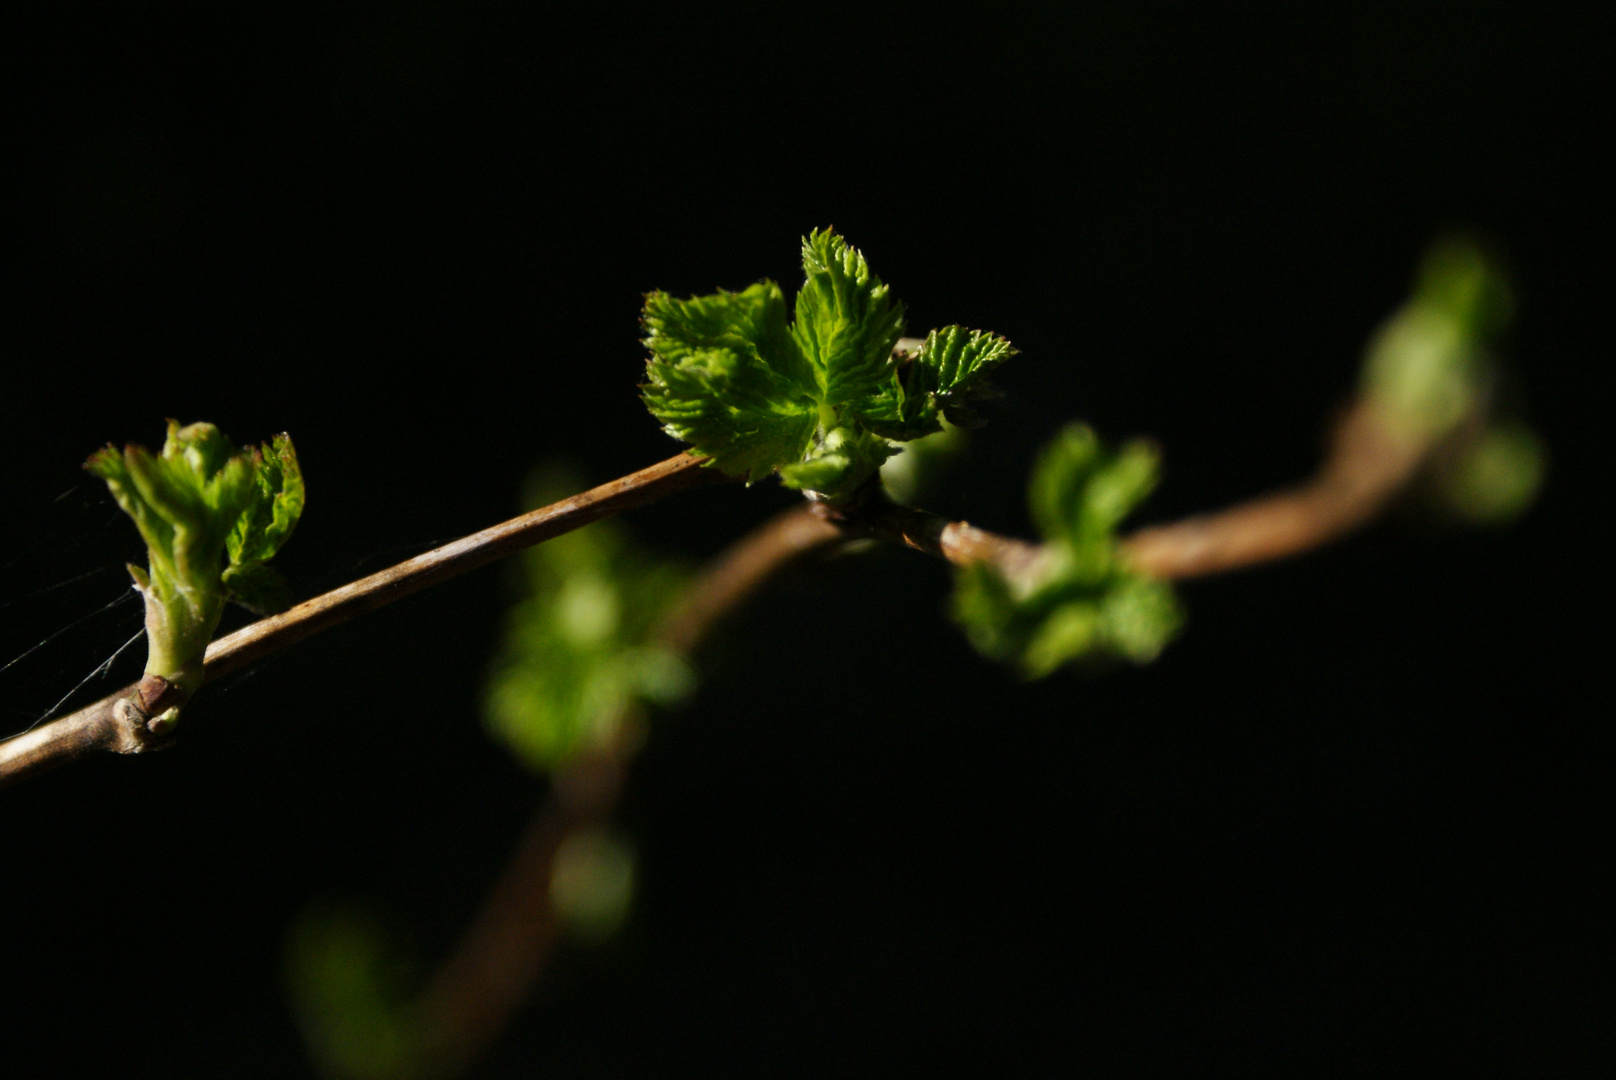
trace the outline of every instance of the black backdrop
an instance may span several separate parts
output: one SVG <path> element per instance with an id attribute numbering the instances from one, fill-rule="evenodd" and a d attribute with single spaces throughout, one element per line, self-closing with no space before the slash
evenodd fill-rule
<path id="1" fill-rule="evenodd" d="M 325 6 L 300 14 L 214 7 L 64 18 L 14 34 L 7 261 L 3 659 L 90 616 L 0 676 L 6 725 L 24 727 L 137 628 L 116 569 L 138 542 L 77 464 L 104 441 L 159 441 L 163 417 L 213 420 L 242 441 L 291 430 L 310 478 L 310 508 L 281 564 L 307 594 L 509 515 L 530 466 L 561 453 L 601 480 L 671 453 L 636 399 L 638 294 L 797 280 L 796 238 L 818 224 L 842 229 L 909 304 L 916 329 L 956 321 L 1003 331 L 1025 350 L 1000 380 L 1010 397 L 936 507 L 1006 531 L 1026 529 L 1020 489 L 1034 449 L 1069 417 L 1162 441 L 1168 477 L 1145 518 L 1209 508 L 1306 474 L 1371 329 L 1402 297 L 1421 246 L 1453 226 L 1483 229 L 1510 259 L 1522 311 L 1510 348 L 1523 399 L 1555 458 L 1538 508 L 1508 531 L 1461 532 L 1408 516 L 1307 560 L 1186 587 L 1189 631 L 1153 668 L 1023 685 L 975 659 L 943 616 L 945 570 L 897 551 L 792 575 L 735 622 L 695 703 L 656 728 L 621 816 L 641 850 L 641 890 L 627 932 L 605 950 L 566 950 L 480 1075 L 774 1075 L 1205 1071 L 1424 1073 L 1441 1062 L 1563 1075 L 1611 1065 L 1606 727 L 1608 632 L 1585 624 L 1600 581 L 1590 464 L 1602 442 L 1594 373 L 1608 364 L 1611 285 L 1593 162 L 1609 133 L 1602 43 L 1574 19 L 1466 10 L 1374 21 L 1337 15 L 1063 18 L 997 10 L 955 21 L 847 4 L 776 18 L 423 3 Z M 365 897 L 430 963 L 463 922 L 543 789 L 480 734 L 476 702 L 507 591 L 488 569 L 298 646 L 199 698 L 173 753 L 85 762 L 0 797 L 0 1025 L 7 1075 L 303 1075 L 309 1071 L 279 987 L 286 927 L 311 898 Z M 697 492 L 628 519 L 645 543 L 701 558 L 789 500 L 766 485 Z M 138 673 L 138 645 L 113 672 Z"/>

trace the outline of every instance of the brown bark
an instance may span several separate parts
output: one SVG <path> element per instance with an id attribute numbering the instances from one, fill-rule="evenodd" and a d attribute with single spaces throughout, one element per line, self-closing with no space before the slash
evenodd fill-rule
<path id="1" fill-rule="evenodd" d="M 1345 413 L 1335 429 L 1328 458 L 1316 476 L 1303 484 L 1220 511 L 1138 531 L 1121 541 L 1123 549 L 1137 569 L 1161 579 L 1182 579 L 1229 571 L 1296 555 L 1335 540 L 1369 522 L 1409 482 L 1430 449 L 1429 442 L 1401 433 L 1372 398 L 1363 398 Z"/>

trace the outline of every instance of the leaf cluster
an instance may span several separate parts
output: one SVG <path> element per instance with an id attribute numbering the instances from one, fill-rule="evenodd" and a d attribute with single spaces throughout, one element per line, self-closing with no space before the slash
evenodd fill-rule
<path id="1" fill-rule="evenodd" d="M 982 562 L 958 570 L 952 612 L 978 650 L 991 658 L 1014 663 L 1026 678 L 1040 678 L 1079 658 L 1116 657 L 1143 663 L 1154 658 L 1182 625 L 1182 616 L 1170 585 L 1133 571 L 1118 553 L 1116 528 L 1156 484 L 1158 454 L 1150 444 L 1134 441 L 1113 452 L 1105 450 L 1089 427 L 1072 423 L 1043 452 L 1029 480 L 1029 507 L 1043 541 L 1042 558 L 1026 573 L 1011 578 L 996 566 Z"/>
<path id="2" fill-rule="evenodd" d="M 119 506 L 135 523 L 148 549 L 148 567 L 129 567 L 147 602 L 150 652 L 147 672 L 170 678 L 189 673 L 199 662 L 227 597 L 257 608 L 272 606 L 285 591 L 277 576 L 264 565 L 290 537 L 304 505 L 304 485 L 291 439 L 283 433 L 262 446 L 239 450 L 214 424 L 198 423 L 183 426 L 171 419 L 162 449 L 156 455 L 141 445 L 109 446 L 91 456 L 84 467 L 105 481 Z"/>
<path id="3" fill-rule="evenodd" d="M 812 232 L 801 244 L 805 281 L 788 322 L 784 293 L 774 281 L 764 281 L 742 290 L 680 300 L 660 291 L 647 294 L 642 319 L 649 356 L 643 394 L 647 407 L 671 435 L 686 442 L 724 472 L 754 481 L 776 471 L 788 486 L 833 497 L 846 496 L 867 480 L 894 451 L 893 445 L 939 432 L 943 416 L 965 425 L 976 421 L 970 405 L 988 394 L 986 375 L 1016 352 L 1007 340 L 992 334 L 955 327 L 932 332 L 914 353 L 894 353 L 904 329 L 904 309 L 858 251 L 829 229 Z"/>
<path id="4" fill-rule="evenodd" d="M 1411 298 L 1379 328 L 1366 353 L 1363 378 L 1366 391 L 1403 435 L 1425 441 L 1451 440 L 1432 472 L 1434 491 L 1449 512 L 1475 524 L 1510 521 L 1532 503 L 1543 480 L 1547 455 L 1537 434 L 1518 418 L 1494 415 L 1495 364 L 1490 348 L 1513 318 L 1513 299 L 1504 273 L 1479 244 L 1459 236 L 1434 244 L 1423 259 Z"/>
<path id="5" fill-rule="evenodd" d="M 604 521 L 537 545 L 522 556 L 523 596 L 509 614 L 503 644 L 487 683 L 484 714 L 491 731 L 537 772 L 552 770 L 577 754 L 612 742 L 639 702 L 672 705 L 694 690 L 695 676 L 683 659 L 648 640 L 669 602 L 681 592 L 689 577 L 679 565 L 644 553 L 631 545 L 616 522 Z M 531 503 L 543 506 L 559 493 L 577 488 L 555 478 L 533 484 Z"/>

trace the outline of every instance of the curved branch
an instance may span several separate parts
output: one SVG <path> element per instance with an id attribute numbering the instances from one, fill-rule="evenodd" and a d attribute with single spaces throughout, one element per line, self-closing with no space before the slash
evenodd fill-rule
<path id="1" fill-rule="evenodd" d="M 1212 513 L 1144 529 L 1122 538 L 1119 546 L 1136 569 L 1160 579 L 1183 579 L 1225 572 L 1297 555 L 1340 538 L 1373 519 L 1413 478 L 1434 447 L 1432 440 L 1409 434 L 1389 419 L 1373 397 L 1362 397 L 1342 417 L 1333 434 L 1329 454 L 1316 476 L 1305 483 Z M 874 487 L 848 507 L 816 502 L 815 512 L 850 537 L 878 539 L 924 552 L 960 566 L 989 561 L 1013 577 L 1032 569 L 1044 556 L 1040 544 L 996 534 L 937 514 L 892 503 Z"/>
<path id="2" fill-rule="evenodd" d="M 1141 571 L 1162 579 L 1182 579 L 1224 572 L 1295 555 L 1337 539 L 1371 520 L 1411 479 L 1433 448 L 1432 440 L 1409 434 L 1391 421 L 1372 396 L 1362 396 L 1335 427 L 1328 457 L 1316 477 L 1303 484 L 1214 513 L 1141 530 L 1121 540 L 1122 550 Z M 210 681 L 326 628 L 554 536 L 718 476 L 687 453 L 467 537 L 264 619 L 209 645 L 205 679 Z M 182 700 L 166 682 L 155 688 L 147 681 L 120 691 L 43 727 L 0 744 L 0 785 L 96 751 L 139 752 L 168 745 L 170 734 L 151 727 L 151 717 Z M 878 490 L 852 507 L 812 504 L 821 521 L 844 536 L 880 539 L 935 555 L 959 566 L 989 560 L 1011 575 L 1026 571 L 1041 558 L 1041 546 L 891 503 Z M 152 710 L 158 693 L 162 693 L 162 708 Z M 801 517 L 793 529 L 808 530 Z"/>
<path id="3" fill-rule="evenodd" d="M 416 1003 L 426 1076 L 453 1076 L 466 1069 L 496 1036 L 543 968 L 560 930 L 549 889 L 555 853 L 570 833 L 602 825 L 613 811 L 636 743 L 637 723 L 616 725 L 630 734 L 615 746 L 577 760 L 555 775 L 551 794 L 526 827 L 510 859 L 473 920 Z M 1304 484 L 1214 513 L 1141 530 L 1121 542 L 1141 570 L 1163 578 L 1186 578 L 1230 570 L 1299 553 L 1336 539 L 1372 518 L 1412 477 L 1431 446 L 1398 435 L 1369 398 L 1349 409 L 1335 430 L 1330 453 L 1316 477 Z M 839 540 L 876 539 L 915 549 L 960 566 L 990 560 L 1011 574 L 1028 570 L 1044 557 L 1041 545 L 1002 536 L 925 511 L 893 504 L 875 487 L 851 507 L 814 502 L 789 510 L 739 542 L 713 563 L 666 616 L 653 638 L 685 656 L 696 650 L 717 621 L 743 603 L 764 581 L 795 559 Z"/>
<path id="4" fill-rule="evenodd" d="M 1160 579 L 1182 579 L 1229 571 L 1296 555 L 1340 538 L 1374 519 L 1413 477 L 1433 446 L 1429 440 L 1409 436 L 1392 423 L 1372 398 L 1359 399 L 1335 426 L 1328 457 L 1316 476 L 1305 483 L 1215 513 L 1142 529 L 1122 540 L 1123 549 L 1136 568 Z"/>
<path id="5" fill-rule="evenodd" d="M 614 745 L 575 759 L 552 776 L 552 790 L 523 832 L 509 860 L 474 917 L 415 1003 L 415 1019 L 423 1040 L 421 1068 L 428 1076 L 453 1076 L 464 1070 L 495 1038 L 543 968 L 559 934 L 560 923 L 551 901 L 550 884 L 556 852 L 570 833 L 603 825 L 614 811 L 628 765 L 639 743 L 640 722 L 614 725 L 624 736 Z M 697 650 L 718 622 L 745 603 L 763 584 L 793 562 L 847 537 L 801 504 L 776 516 L 718 556 L 665 614 L 650 638 L 687 658 Z"/>
<path id="6" fill-rule="evenodd" d="M 684 453 L 580 494 L 481 531 L 304 602 L 213 642 L 207 649 L 204 681 L 212 681 L 318 632 L 543 541 L 723 475 L 701 467 L 706 459 Z M 163 680 L 148 678 L 35 730 L 0 743 L 0 786 L 95 751 L 140 752 L 168 745 L 170 733 L 155 726 L 153 718 L 166 709 L 183 703 L 184 695 Z"/>

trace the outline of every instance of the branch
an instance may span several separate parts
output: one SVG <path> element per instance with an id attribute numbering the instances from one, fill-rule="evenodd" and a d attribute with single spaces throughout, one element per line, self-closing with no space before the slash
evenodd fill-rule
<path id="1" fill-rule="evenodd" d="M 320 631 L 548 539 L 723 475 L 700 467 L 705 459 L 682 453 L 650 467 L 463 538 L 302 603 L 213 642 L 207 649 L 204 682 L 215 680 Z M 167 709 L 183 703 L 185 694 L 158 677 L 150 676 L 67 716 L 0 744 L 0 786 L 98 750 L 133 753 L 162 748 L 172 742 L 172 734 L 153 719 Z"/>
<path id="2" fill-rule="evenodd" d="M 554 776 L 551 793 L 524 830 L 511 857 L 466 930 L 414 1005 L 426 1076 L 453 1076 L 467 1068 L 498 1034 L 545 966 L 561 927 L 549 895 L 556 851 L 571 833 L 601 826 L 612 815 L 638 740 L 639 723 L 615 725 L 626 734 L 618 744 L 575 760 Z M 1197 577 L 1294 555 L 1338 538 L 1372 518 L 1412 477 L 1432 446 L 1396 434 L 1370 398 L 1350 408 L 1335 429 L 1330 453 L 1316 477 L 1300 485 L 1214 513 L 1140 531 L 1123 540 L 1123 547 L 1142 570 L 1163 578 Z M 896 505 L 874 487 L 850 507 L 815 501 L 785 512 L 734 545 L 708 568 L 664 618 L 653 639 L 688 657 L 717 624 L 786 564 L 839 540 L 874 538 L 918 550 L 960 566 L 990 560 L 1011 574 L 1031 569 L 1043 556 L 1043 546 L 999 535 L 922 510 Z"/>
<path id="3" fill-rule="evenodd" d="M 1305 483 L 1216 512 L 1141 530 L 1121 539 L 1122 549 L 1138 570 L 1160 579 L 1182 579 L 1224 572 L 1300 554 L 1344 536 L 1372 519 L 1407 485 L 1436 446 L 1431 439 L 1403 433 L 1372 397 L 1364 396 L 1348 409 L 1334 430 L 1329 455 L 1316 476 Z M 924 552 L 960 566 L 991 561 L 1012 578 L 1034 567 L 1043 556 L 1042 545 L 999 535 L 925 511 L 894 504 L 873 487 L 862 500 L 841 507 L 825 502 L 813 504 L 816 513 L 850 537 L 879 539 Z"/>
<path id="4" fill-rule="evenodd" d="M 1373 398 L 1365 397 L 1356 401 L 1335 425 L 1328 457 L 1315 477 L 1302 484 L 1217 512 L 1140 530 L 1122 540 L 1123 549 L 1137 569 L 1162 579 L 1182 579 L 1224 572 L 1293 556 L 1338 539 L 1372 520 L 1410 482 L 1434 447 L 1433 441 L 1401 433 Z"/>
<path id="5" fill-rule="evenodd" d="M 428 1076 L 452 1076 L 464 1070 L 496 1037 L 546 963 L 561 928 L 550 893 L 555 853 L 570 833 L 603 825 L 614 811 L 628 765 L 639 744 L 639 722 L 614 725 L 627 734 L 614 745 L 576 759 L 553 775 L 551 793 L 526 827 L 509 860 L 468 927 L 415 1003 L 415 1019 L 424 1042 L 420 1065 Z M 794 562 L 846 536 L 802 504 L 780 514 L 733 545 L 711 563 L 665 615 L 650 639 L 686 657 L 694 653 L 719 621 L 746 602 L 769 579 Z"/>

